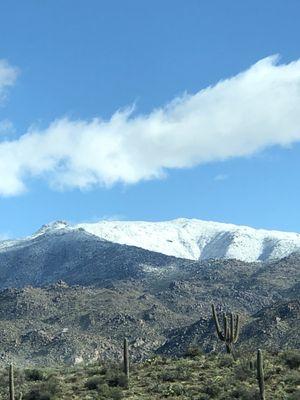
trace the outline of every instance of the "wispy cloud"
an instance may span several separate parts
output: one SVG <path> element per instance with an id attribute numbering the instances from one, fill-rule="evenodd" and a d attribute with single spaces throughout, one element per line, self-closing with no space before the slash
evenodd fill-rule
<path id="1" fill-rule="evenodd" d="M 214 177 L 214 181 L 223 181 L 228 179 L 229 177 L 229 175 L 225 174 L 219 174 Z"/>
<path id="2" fill-rule="evenodd" d="M 0 120 L 0 136 L 3 135 L 8 135 L 15 132 L 13 124 L 10 120 L 6 119 L 2 120 Z"/>
<path id="3" fill-rule="evenodd" d="M 87 189 L 97 185 L 110 186 L 117 183 L 133 184 L 143 180 L 161 178 L 167 173 L 167 169 L 189 167 L 213 161 L 225 160 L 234 157 L 248 156 L 273 145 L 287 146 L 300 140 L 300 60 L 287 64 L 278 64 L 277 57 L 273 56 L 259 61 L 247 70 L 231 78 L 224 80 L 193 95 L 182 95 L 161 108 L 153 110 L 150 114 L 133 116 L 132 110 L 117 111 L 109 120 L 96 119 L 89 121 L 64 118 L 54 121 L 47 129 L 41 130 L 32 128 L 18 139 L 0 142 L 0 195 L 17 195 L 26 190 L 26 178 L 39 177 L 47 180 L 51 186 L 62 189 L 69 188 Z"/>
<path id="4" fill-rule="evenodd" d="M 79 224 L 84 224 L 95 223 L 101 221 L 119 221 L 127 219 L 125 218 L 127 217 L 123 214 L 107 214 L 109 215 L 93 216 L 87 220 L 86 219 L 83 223 L 82 220 L 73 222 L 72 220 L 72 224 L 75 225 L 81 223 Z"/>
<path id="5" fill-rule="evenodd" d="M 5 60 L 0 60 L 0 101 L 2 101 L 5 97 L 7 88 L 11 86 L 15 83 L 18 73 L 18 69 L 12 66 Z"/>

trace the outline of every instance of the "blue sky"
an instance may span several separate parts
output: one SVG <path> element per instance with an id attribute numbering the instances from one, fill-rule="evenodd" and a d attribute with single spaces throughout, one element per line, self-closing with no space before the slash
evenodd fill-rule
<path id="1" fill-rule="evenodd" d="M 299 185 L 300 153 L 297 100 L 299 93 L 298 67 L 287 67 L 300 58 L 298 17 L 300 12 L 300 1 L 225 1 L 171 0 L 144 2 L 139 0 L 39 1 L 4 0 L 0 4 L 0 58 L 15 76 L 3 88 L 0 110 L 0 186 L 0 235 L 21 236 L 31 233 L 44 223 L 59 219 L 75 222 L 111 218 L 155 220 L 189 217 L 275 229 L 300 231 Z M 231 81 L 224 87 L 196 96 L 199 91 L 250 69 L 249 73 L 238 83 Z M 251 68 L 256 62 L 274 54 L 280 54 L 279 62 L 267 61 L 257 72 Z M 169 103 L 179 96 L 181 106 L 176 107 Z M 237 110 L 236 104 L 242 103 L 248 98 L 245 109 Z M 111 123 L 111 117 L 120 109 L 119 120 Z M 264 75 L 273 77 L 264 90 Z M 273 87 L 280 84 L 280 96 L 274 95 Z M 69 153 L 65 148 L 74 144 L 76 151 Z M 99 156 L 94 159 L 94 150 L 99 144 Z M 260 86 L 252 97 L 251 90 L 256 84 Z M 136 106 L 129 116 L 124 109 Z M 226 116 L 217 120 L 225 108 Z M 252 122 L 263 121 L 259 128 Z M 107 152 L 105 145 L 113 139 Z M 81 158 L 90 159 L 88 166 Z M 276 66 L 288 65 L 279 71 Z M 262 144 L 259 138 L 267 133 Z M 225 106 L 218 107 L 221 98 Z M 222 132 L 225 120 L 226 132 Z M 282 86 L 288 80 L 287 88 Z"/>

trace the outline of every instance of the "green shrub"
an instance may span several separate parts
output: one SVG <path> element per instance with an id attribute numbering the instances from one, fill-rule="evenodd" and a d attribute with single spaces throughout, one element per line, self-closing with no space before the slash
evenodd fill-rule
<path id="1" fill-rule="evenodd" d="M 300 385 L 300 376 L 299 371 L 294 370 L 290 370 L 284 377 L 284 381 L 287 383 L 291 384 L 295 387 L 298 387 L 296 386 Z"/>
<path id="2" fill-rule="evenodd" d="M 177 384 L 172 385 L 171 389 L 173 394 L 177 396 L 184 395 L 185 393 L 185 389 L 181 384 L 177 383 Z"/>
<path id="3" fill-rule="evenodd" d="M 177 366 L 176 369 L 172 370 L 166 370 L 158 375 L 159 379 L 165 382 L 173 382 L 189 380 L 190 376 L 190 372 L 186 367 L 182 366 Z"/>
<path id="4" fill-rule="evenodd" d="M 40 388 L 46 392 L 51 394 L 52 395 L 58 394 L 60 390 L 59 383 L 57 377 L 52 375 L 46 381 L 42 383 Z"/>
<path id="5" fill-rule="evenodd" d="M 193 357 L 201 356 L 203 353 L 202 349 L 198 346 L 194 345 L 190 345 L 185 352 L 184 356 L 186 357 L 195 358 Z"/>
<path id="6" fill-rule="evenodd" d="M 246 364 L 242 363 L 237 365 L 234 371 L 235 376 L 238 381 L 246 381 L 252 373 L 251 371 L 250 373 L 250 369 Z"/>
<path id="7" fill-rule="evenodd" d="M 114 388 L 110 388 L 110 398 L 114 400 L 121 400 L 123 398 L 123 394 L 121 390 L 119 388 L 115 387 Z"/>
<path id="8" fill-rule="evenodd" d="M 103 377 L 97 376 L 97 375 L 90 378 L 85 382 L 84 386 L 89 390 L 98 390 L 99 386 L 103 384 L 104 382 L 104 381 Z"/>
<path id="9" fill-rule="evenodd" d="M 208 382 L 206 386 L 202 389 L 202 392 L 210 396 L 213 398 L 220 394 L 222 390 L 222 389 L 218 383 L 211 381 L 209 382 Z"/>
<path id="10" fill-rule="evenodd" d="M 246 388 L 242 386 L 240 386 L 236 388 L 231 392 L 231 398 L 242 400 L 260 400 L 260 395 L 258 389 L 254 388 Z"/>
<path id="11" fill-rule="evenodd" d="M 111 392 L 111 388 L 109 387 L 107 383 L 103 383 L 105 384 L 100 384 L 97 388 L 97 390 L 100 396 L 105 397 L 105 396 L 107 397 L 109 396 Z"/>
<path id="12" fill-rule="evenodd" d="M 46 392 L 39 389 L 33 389 L 24 396 L 24 400 L 50 400 L 54 397 L 48 392 Z"/>
<path id="13" fill-rule="evenodd" d="M 226 367 L 231 367 L 234 363 L 233 357 L 232 356 L 228 354 L 225 354 L 220 358 L 219 365 L 221 368 Z"/>
<path id="14" fill-rule="evenodd" d="M 98 391 L 99 397 L 96 398 L 99 399 L 108 399 L 119 400 L 123 398 L 123 395 L 121 389 L 116 387 L 109 387 L 107 383 L 104 383 L 98 387 Z"/>
<path id="15" fill-rule="evenodd" d="M 287 352 L 283 353 L 282 357 L 285 362 L 290 368 L 295 369 L 300 367 L 300 352 L 295 350 L 291 350 L 289 351 L 285 351 Z"/>
<path id="16" fill-rule="evenodd" d="M 26 369 L 25 372 L 25 379 L 28 381 L 40 381 L 45 379 L 44 373 L 40 370 L 38 369 Z"/>
<path id="17" fill-rule="evenodd" d="M 124 373 L 120 372 L 117 372 L 107 374 L 107 378 L 109 386 L 118 387 L 128 388 L 128 381 L 127 377 Z"/>
<path id="18" fill-rule="evenodd" d="M 300 389 L 296 389 L 295 391 L 288 396 L 287 400 L 299 400 L 300 398 Z"/>

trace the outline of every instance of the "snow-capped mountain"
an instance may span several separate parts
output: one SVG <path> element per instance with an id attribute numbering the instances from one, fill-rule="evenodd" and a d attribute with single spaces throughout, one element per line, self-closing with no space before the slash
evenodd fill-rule
<path id="1" fill-rule="evenodd" d="M 194 219 L 177 219 L 171 221 L 159 222 L 125 221 L 102 221 L 95 223 L 85 223 L 76 225 L 86 231 L 106 240 L 122 244 L 131 245 L 172 256 L 195 260 L 213 258 L 233 258 L 245 261 L 264 261 L 284 257 L 296 251 L 300 251 L 300 234 L 288 232 L 272 231 L 228 224 Z"/>
<path id="2" fill-rule="evenodd" d="M 43 226 L 33 235 L 24 239 L 16 240 L 8 240 L 0 242 L 0 253 L 9 249 L 30 244 L 32 240 L 51 235 L 51 243 L 56 237 L 60 238 L 62 233 L 73 232 L 84 232 L 113 243 L 129 245 L 171 256 L 193 260 L 202 260 L 212 258 L 231 258 L 246 261 L 265 261 L 282 258 L 300 250 L 300 234 L 296 233 L 256 229 L 244 226 L 192 219 L 178 219 L 170 221 L 158 222 L 128 221 L 101 221 L 94 223 L 83 223 L 75 225 L 70 225 L 63 221 L 58 221 Z"/>

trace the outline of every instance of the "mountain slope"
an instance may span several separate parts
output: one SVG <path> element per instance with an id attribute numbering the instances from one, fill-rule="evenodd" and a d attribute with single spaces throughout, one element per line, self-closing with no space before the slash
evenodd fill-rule
<path id="1" fill-rule="evenodd" d="M 9 249 L 21 247 L 27 242 L 48 235 L 57 235 L 61 232 L 67 232 L 75 234 L 83 231 L 101 239 L 115 243 L 128 245 L 174 257 L 195 260 L 201 260 L 213 258 L 224 259 L 236 259 L 248 262 L 280 259 L 300 250 L 300 234 L 290 232 L 270 231 L 243 226 L 190 219 L 178 219 L 173 221 L 159 222 L 125 221 L 102 221 L 95 223 L 86 223 L 75 225 L 69 225 L 65 222 L 60 221 L 45 225 L 31 237 L 19 240 L 8 240 L 0 242 L 0 253 Z"/>
<path id="2" fill-rule="evenodd" d="M 232 258 L 247 261 L 264 261 L 284 257 L 300 249 L 300 234 L 296 233 L 263 230 L 242 226 L 190 219 L 178 219 L 173 221 L 161 222 L 121 221 L 102 221 L 95 223 L 76 225 L 99 237 L 113 242 L 135 246 L 173 256 L 193 260 L 215 258 Z"/>
<path id="3" fill-rule="evenodd" d="M 61 279 L 70 284 L 93 285 L 103 285 L 107 281 L 138 277 L 142 277 L 146 269 L 153 268 L 157 269 L 170 267 L 174 264 L 179 263 L 179 259 L 139 248 L 114 243 L 103 240 L 80 229 L 74 229 L 61 227 L 57 228 L 44 229 L 33 236 L 16 242 L 3 243 L 0 249 L 0 288 L 13 287 L 23 287 L 27 285 L 38 286 L 54 283 Z"/>

